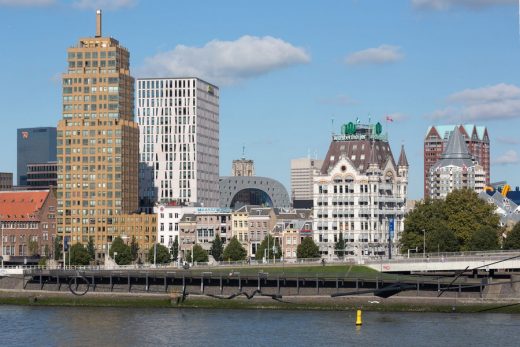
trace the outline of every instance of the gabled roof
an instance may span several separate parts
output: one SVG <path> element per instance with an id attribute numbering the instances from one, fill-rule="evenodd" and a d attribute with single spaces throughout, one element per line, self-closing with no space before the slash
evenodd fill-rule
<path id="1" fill-rule="evenodd" d="M 43 190 L 39 191 L 0 191 L 0 220 L 9 221 L 24 221 L 33 220 L 37 217 L 35 216 L 42 207 L 46 200 L 49 194 L 49 190 Z"/>
<path id="2" fill-rule="evenodd" d="M 353 140 L 349 141 L 332 141 L 330 145 L 320 172 L 323 175 L 327 175 L 332 168 L 339 162 L 342 157 L 346 158 L 351 162 L 355 169 L 364 174 L 370 166 L 370 164 L 375 165 L 380 169 L 390 160 L 395 166 L 395 162 L 388 142 L 379 140 L 372 141 L 368 140 Z"/>
<path id="3" fill-rule="evenodd" d="M 470 139 L 473 133 L 475 132 L 479 141 L 483 141 L 485 136 L 486 128 L 485 126 L 477 126 L 473 124 L 465 124 L 461 125 L 459 131 L 463 131 Z M 457 125 L 437 125 L 428 127 L 425 138 L 429 135 L 432 130 L 435 130 L 442 139 L 448 139 L 451 133 Z"/>

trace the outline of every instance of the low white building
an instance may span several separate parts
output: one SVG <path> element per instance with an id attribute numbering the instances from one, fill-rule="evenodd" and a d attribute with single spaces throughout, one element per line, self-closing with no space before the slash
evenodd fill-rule
<path id="1" fill-rule="evenodd" d="M 355 124 L 351 122 L 343 126 L 342 135 L 334 135 L 319 174 L 314 177 L 313 221 L 314 239 L 319 246 L 322 257 L 333 258 L 336 244 L 341 233 L 346 242 L 344 254 L 351 257 L 374 256 L 388 256 L 389 236 L 395 248 L 401 232 L 404 230 L 404 218 L 408 181 L 408 164 L 403 145 L 397 165 L 394 159 L 386 134 L 382 134 L 381 124 L 369 125 Z"/>
<path id="2" fill-rule="evenodd" d="M 154 208 L 154 212 L 158 215 L 157 219 L 158 223 L 157 227 L 158 233 L 158 242 L 164 246 L 169 247 L 173 244 L 175 237 L 179 237 L 179 223 L 184 214 L 191 214 L 196 211 L 197 207 L 189 206 L 163 205 L 159 205 Z"/>

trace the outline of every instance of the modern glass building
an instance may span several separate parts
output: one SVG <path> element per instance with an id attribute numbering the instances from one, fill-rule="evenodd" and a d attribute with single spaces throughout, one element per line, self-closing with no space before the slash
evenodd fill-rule
<path id="1" fill-rule="evenodd" d="M 56 141 L 57 131 L 55 127 L 38 127 L 34 128 L 27 128 L 17 129 L 17 184 L 20 186 L 27 186 L 27 165 L 37 163 L 46 163 L 52 161 L 56 161 Z"/>

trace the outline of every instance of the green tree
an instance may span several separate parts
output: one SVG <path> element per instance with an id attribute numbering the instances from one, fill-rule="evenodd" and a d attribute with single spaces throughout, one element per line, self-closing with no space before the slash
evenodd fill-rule
<path id="1" fill-rule="evenodd" d="M 41 266 L 46 266 L 47 264 L 47 257 L 43 256 L 45 257 L 41 257 L 38 262 L 38 265 Z"/>
<path id="2" fill-rule="evenodd" d="M 76 243 L 70 247 L 67 253 L 67 257 L 66 258 L 67 264 L 74 265 L 89 265 L 91 259 L 89 254 L 87 250 L 82 244 L 78 243 Z"/>
<path id="3" fill-rule="evenodd" d="M 499 217 L 495 212 L 495 207 L 491 204 L 479 198 L 477 193 L 468 189 L 456 190 L 447 195 L 445 203 L 445 210 L 448 217 L 447 222 L 448 228 L 454 232 L 458 239 L 462 251 L 470 249 L 469 241 L 473 233 L 480 230 L 483 227 L 490 227 L 485 230 L 490 231 L 492 228 L 497 234 L 499 225 Z M 483 232 L 478 238 L 480 239 L 484 234 Z M 471 245 L 475 247 L 474 239 Z"/>
<path id="4" fill-rule="evenodd" d="M 111 244 L 109 253 L 110 257 L 114 259 L 115 262 L 119 265 L 126 265 L 131 264 L 132 260 L 131 250 L 129 246 L 125 244 L 121 237 L 117 236 L 117 237 L 113 239 Z M 115 252 L 117 255 L 114 256 Z"/>
<path id="5" fill-rule="evenodd" d="M 520 222 L 519 222 L 514 225 L 514 226 L 512 230 L 508 233 L 507 232 L 507 236 L 504 241 L 504 249 L 520 249 Z"/>
<path id="6" fill-rule="evenodd" d="M 87 244 L 87 248 L 86 248 L 90 257 L 90 260 L 95 260 L 96 253 L 94 243 L 94 237 L 89 237 L 89 240 Z"/>
<path id="7" fill-rule="evenodd" d="M 400 247 L 402 252 L 405 253 L 410 249 L 416 249 L 421 253 L 425 251 L 427 252 L 432 249 L 431 243 L 427 245 L 426 250 L 424 250 L 424 239 L 434 233 L 433 228 L 448 228 L 446 223 L 447 217 L 444 206 L 445 204 L 443 200 L 426 199 L 426 201 L 418 202 L 413 210 L 405 217 L 404 230 L 400 238 Z M 435 251 L 437 250 L 437 244 L 434 245 Z"/>
<path id="8" fill-rule="evenodd" d="M 208 262 L 208 253 L 199 245 L 197 244 L 193 246 L 193 261 L 196 262 Z"/>
<path id="9" fill-rule="evenodd" d="M 459 250 L 459 242 L 454 232 L 446 227 L 446 223 L 440 223 L 431 227 L 426 234 L 426 252 L 455 252 Z"/>
<path id="10" fill-rule="evenodd" d="M 340 231 L 338 240 L 335 244 L 335 255 L 343 259 L 345 251 L 346 243 L 343 237 L 343 235 Z"/>
<path id="11" fill-rule="evenodd" d="M 148 261 L 153 264 L 154 262 L 154 253 L 155 255 L 155 260 L 157 264 L 163 264 L 170 263 L 171 259 L 170 258 L 170 253 L 168 248 L 162 244 L 156 243 L 155 246 L 155 251 L 153 246 L 149 249 L 148 256 Z"/>
<path id="12" fill-rule="evenodd" d="M 50 255 L 50 248 L 48 244 L 45 244 L 44 249 L 44 255 L 47 259 Z"/>
<path id="13" fill-rule="evenodd" d="M 54 260 L 58 261 L 61 260 L 63 255 L 62 250 L 63 246 L 61 242 L 62 241 L 62 237 L 60 236 L 56 236 L 54 239 Z"/>
<path id="14" fill-rule="evenodd" d="M 258 260 L 262 260 L 267 249 L 267 255 L 268 259 L 273 259 L 273 255 L 276 259 L 280 259 L 282 255 L 282 251 L 280 246 L 277 240 L 272 235 L 268 234 L 261 243 L 257 249 L 255 257 Z M 273 245 L 276 251 L 276 252 L 273 253 Z"/>
<path id="15" fill-rule="evenodd" d="M 39 246 L 38 242 L 34 240 L 30 240 L 28 246 L 29 255 L 32 256 L 40 255 L 39 254 Z"/>
<path id="16" fill-rule="evenodd" d="M 429 199 L 418 203 L 405 219 L 404 231 L 400 239 L 401 252 L 406 253 L 408 249 L 417 248 L 420 252 L 453 251 L 466 250 L 485 246 L 480 243 L 485 232 L 478 232 L 483 226 L 489 231 L 494 229 L 494 234 L 498 235 L 499 225 L 499 217 L 494 211 L 494 207 L 478 197 L 476 193 L 467 189 L 452 191 L 445 200 L 435 199 Z M 486 247 L 490 247 L 494 244 L 490 238 Z M 426 241 L 426 250 L 423 250 L 424 241 Z M 472 236 L 475 232 L 479 235 Z"/>
<path id="17" fill-rule="evenodd" d="M 305 237 L 299 245 L 298 244 L 297 251 L 297 258 L 301 259 L 310 258 L 319 258 L 320 256 L 319 248 L 311 237 Z"/>
<path id="18" fill-rule="evenodd" d="M 229 242 L 225 248 L 223 252 L 223 259 L 226 261 L 238 261 L 245 260 L 247 256 L 247 252 L 245 248 L 241 245 L 236 236 L 234 236 Z"/>
<path id="19" fill-rule="evenodd" d="M 483 225 L 477 230 L 472 232 L 466 246 L 466 249 L 472 251 L 480 251 L 495 250 L 499 248 L 498 243 L 498 237 L 496 228 L 494 228 L 488 225 Z"/>
<path id="20" fill-rule="evenodd" d="M 138 257 L 138 252 L 140 248 L 135 236 L 132 236 L 131 244 L 130 245 L 132 261 L 136 261 Z"/>
<path id="21" fill-rule="evenodd" d="M 172 258 L 175 262 L 178 258 L 179 252 L 179 247 L 178 236 L 175 236 L 174 242 L 173 243 L 170 248 L 170 253 L 172 257 Z"/>
<path id="22" fill-rule="evenodd" d="M 211 247 L 210 251 L 215 261 L 219 261 L 222 260 L 222 256 L 224 249 L 222 241 L 219 234 L 217 233 Z"/>

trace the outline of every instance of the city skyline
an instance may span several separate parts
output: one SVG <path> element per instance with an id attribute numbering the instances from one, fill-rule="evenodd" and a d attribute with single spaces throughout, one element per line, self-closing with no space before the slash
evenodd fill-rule
<path id="1" fill-rule="evenodd" d="M 520 88 L 517 84 L 519 72 L 513 67 L 520 53 L 518 30 L 518 3 L 514 1 L 479 1 L 478 5 L 468 5 L 467 1 L 443 0 L 365 1 L 328 1 L 318 4 L 300 4 L 296 7 L 269 1 L 258 4 L 244 4 L 235 0 L 221 3 L 166 3 L 158 1 L 106 1 L 0 0 L 2 26 L 0 37 L 9 48 L 0 57 L 0 70 L 6 82 L 1 88 L 4 104 L 0 134 L 4 151 L 0 171 L 16 172 L 16 128 L 55 126 L 61 117 L 61 74 L 65 68 L 64 51 L 75 44 L 77 38 L 93 34 L 92 23 L 95 7 L 105 10 L 104 34 L 120 39 L 131 52 L 133 77 L 198 77 L 218 86 L 220 90 L 220 176 L 229 176 L 231 161 L 240 157 L 245 144 L 245 156 L 255 161 L 257 174 L 279 180 L 290 191 L 290 160 L 309 154 L 323 160 L 333 131 L 338 133 L 342 124 L 359 118 L 363 121 L 381 122 L 388 130 L 393 152 L 398 154 L 401 143 L 405 145 L 410 165 L 409 199 L 422 198 L 423 139 L 430 124 L 481 124 L 488 128 L 491 141 L 491 181 L 508 180 L 512 186 L 519 185 L 515 175 L 520 160 L 515 129 L 520 123 Z M 20 78 L 21 72 L 32 79 Z M 385 123 L 386 115 L 394 121 Z M 237 58 L 228 61 L 227 54 Z"/>

